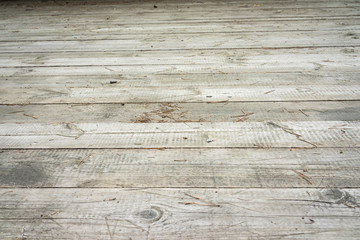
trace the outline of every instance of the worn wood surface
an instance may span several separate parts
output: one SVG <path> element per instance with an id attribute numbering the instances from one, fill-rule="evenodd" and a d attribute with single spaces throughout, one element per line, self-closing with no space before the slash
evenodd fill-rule
<path id="1" fill-rule="evenodd" d="M 337 239 L 341 238 L 348 239 L 356 238 L 359 233 L 358 209 L 348 206 L 358 206 L 359 196 L 359 189 L 285 189 L 147 189 L 130 189 L 5 189 L 0 192 L 3 204 L 6 208 L 0 208 L 1 215 L 0 224 L 2 231 L 7 233 L 2 239 L 9 239 L 13 237 L 31 239 L 35 238 L 50 239 L 67 239 L 71 238 L 80 239 L 177 239 L 195 239 L 199 238 L 212 239 L 253 239 L 255 232 L 257 238 L 264 239 L 309 239 Z M 210 204 L 194 198 L 197 197 L 216 206 L 205 206 Z M 45 196 L 39 199 L 39 195 Z M 194 204 L 182 204 L 190 202 Z"/>
<path id="2" fill-rule="evenodd" d="M 359 71 L 360 4 L 358 0 L 291 0 L 221 1 L 213 0 L 119 1 L 115 0 L 37 1 L 0 1 L 0 239 L 8 240 L 21 239 L 147 239 L 359 239 L 360 167 L 360 96 Z"/>
<path id="3" fill-rule="evenodd" d="M 171 35 L 164 34 L 158 35 L 154 34 L 150 39 L 148 35 L 132 35 L 121 36 L 121 39 L 117 39 L 113 40 L 103 39 L 51 41 L 41 41 L 31 42 L 33 41 L 0 42 L 0 46 L 3 53 L 24 52 L 28 53 L 35 52 L 41 53 L 54 52 L 81 52 L 104 51 L 111 48 L 111 51 L 120 51 L 124 50 L 128 51 L 143 50 L 141 51 L 164 50 L 201 49 L 201 50 L 222 48 L 220 49 L 242 49 L 261 48 L 318 47 L 346 47 L 359 46 L 359 30 L 348 32 L 319 32 L 315 34 L 310 32 L 279 32 L 275 34 L 270 32 L 258 33 L 209 33 L 178 35 Z"/>
<path id="4" fill-rule="evenodd" d="M 0 141 L 4 149 L 47 148 L 162 148 L 201 147 L 205 148 L 222 147 L 345 147 L 360 147 L 360 126 L 358 122 L 333 121 L 279 122 L 239 122 L 223 122 L 213 123 L 205 122 L 201 123 L 195 122 L 169 123 L 63 123 L 41 124 L 32 123 L 26 124 L 0 124 Z"/>
<path id="5" fill-rule="evenodd" d="M 0 159 L 2 164 L 0 169 L 4 174 L 0 179 L 0 187 L 6 187 L 87 188 L 91 187 L 104 188 L 114 187 L 121 188 L 135 187 L 170 188 L 178 187 L 199 188 L 293 188 L 301 187 L 310 188 L 326 188 L 330 186 L 341 188 L 356 187 L 360 179 L 358 173 L 360 167 L 359 154 L 360 150 L 351 148 L 340 148 L 326 149 L 322 148 L 310 149 L 282 148 L 274 149 L 259 148 L 255 149 L 220 149 L 200 149 L 114 149 L 100 150 L 96 149 L 68 150 L 64 149 L 54 150 L 4 150 L 0 155 Z"/>
<path id="6" fill-rule="evenodd" d="M 69 122 L 69 119 L 74 119 L 78 122 L 100 123 L 125 122 L 153 123 L 174 122 L 232 122 L 243 121 L 250 122 L 255 121 L 259 122 L 266 121 L 354 121 L 359 120 L 360 112 L 360 101 L 320 101 L 298 102 L 230 102 L 219 103 L 160 103 L 126 104 L 41 104 L 19 105 L 0 105 L 0 111 L 1 115 L 0 124 L 11 123 L 60 123 Z"/>

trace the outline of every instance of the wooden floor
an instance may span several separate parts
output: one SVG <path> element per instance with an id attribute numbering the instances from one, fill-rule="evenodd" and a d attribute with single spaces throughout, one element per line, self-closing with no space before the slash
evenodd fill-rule
<path id="1" fill-rule="evenodd" d="M 0 1 L 0 239 L 85 239 L 133 240 L 208 239 L 360 239 L 360 0 L 243 0 L 149 1 L 83 0 L 77 1 Z"/>

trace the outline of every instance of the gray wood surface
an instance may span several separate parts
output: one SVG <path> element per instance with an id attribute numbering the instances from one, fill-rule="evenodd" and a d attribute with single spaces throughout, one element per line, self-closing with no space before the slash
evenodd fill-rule
<path id="1" fill-rule="evenodd" d="M 205 148 L 222 147 L 277 147 L 360 147 L 360 126 L 358 121 L 354 122 L 336 121 L 276 122 L 270 121 L 268 122 L 223 122 L 213 123 L 205 122 L 201 123 L 195 122 L 169 123 L 76 123 L 72 122 L 64 123 L 40 124 L 33 123 L 25 124 L 0 124 L 0 136 L 1 148 L 9 149 L 67 148 L 163 148 L 201 147 Z"/>
<path id="2" fill-rule="evenodd" d="M 360 177 L 358 173 L 360 166 L 359 148 L 340 148 L 326 149 L 322 148 L 310 149 L 286 148 L 275 148 L 267 149 L 259 147 L 251 149 L 203 149 L 110 149 L 104 150 L 88 149 L 28 150 L 4 150 L 0 155 L 1 164 L 0 171 L 4 173 L 0 180 L 0 186 L 4 188 L 10 187 L 71 188 L 107 188 L 111 187 L 124 188 L 132 187 L 137 188 L 172 188 L 176 187 L 189 188 L 283 188 L 326 188 L 330 186 L 340 188 L 357 187 Z"/>
<path id="3" fill-rule="evenodd" d="M 285 25 L 280 21 L 268 21 L 256 20 L 250 21 L 245 19 L 240 21 L 228 20 L 205 22 L 176 22 L 172 24 L 159 22 L 155 24 L 148 23 L 138 24 L 129 23 L 120 25 L 116 23 L 108 22 L 89 22 L 85 27 L 80 24 L 69 24 L 68 22 L 62 21 L 52 23 L 46 22 L 33 28 L 31 23 L 19 23 L 5 24 L 0 37 L 0 41 L 13 41 L 56 40 L 67 40 L 106 39 L 118 39 L 127 34 L 134 35 L 155 34 L 180 34 L 184 35 L 194 33 L 238 33 L 238 34 L 250 32 L 288 32 L 292 31 L 307 32 L 331 32 L 335 31 L 352 33 L 352 31 L 358 31 L 359 28 L 354 19 L 341 18 L 337 18 L 330 21 L 323 19 L 304 19 L 301 21 L 297 20 L 288 20 Z M 59 28 L 62 28 L 61 35 L 56 35 Z M 358 22 L 359 17 L 354 17 Z"/>
<path id="4" fill-rule="evenodd" d="M 274 33 L 270 32 L 256 33 L 258 32 L 246 33 L 201 33 L 181 35 L 165 34 L 152 34 L 152 38 L 147 35 L 132 35 L 121 36 L 120 39 L 101 39 L 52 41 L 24 41 L 0 42 L 0 47 L 3 53 L 24 52 L 28 53 L 35 52 L 43 53 L 50 52 L 78 52 L 105 51 L 108 49 L 115 51 L 128 50 L 126 51 L 143 50 L 151 51 L 159 49 L 164 50 L 199 49 L 231 49 L 238 48 L 242 49 L 261 48 L 317 47 L 334 47 L 359 46 L 359 30 L 353 30 L 350 32 L 318 32 L 315 34 L 311 32 L 280 32 Z"/>
<path id="5" fill-rule="evenodd" d="M 252 239 L 255 233 L 257 238 L 264 239 L 356 239 L 359 233 L 358 210 L 348 206 L 356 206 L 360 196 L 359 189 L 305 189 L 301 188 L 293 189 L 130 189 L 15 189 L 2 189 L 2 202 L 7 208 L 0 208 L 1 217 L 0 224 L 4 232 L 3 239 L 19 238 L 64 239 L 177 239 L 196 239 L 200 238 L 211 239 Z M 215 205 L 211 205 L 193 197 L 200 198 Z M 43 196 L 40 200 L 39 195 Z"/>
<path id="6" fill-rule="evenodd" d="M 320 101 L 298 102 L 229 102 L 219 103 L 166 103 L 112 104 L 60 104 L 0 105 L 0 123 L 58 123 L 71 121 L 96 123 L 127 122 L 153 123 L 174 122 L 232 122 L 243 121 L 250 122 L 255 121 L 259 122 L 264 121 L 354 121 L 359 120 L 360 112 L 360 101 Z"/>
<path id="7" fill-rule="evenodd" d="M 254 0 L 235 1 L 197 0 L 128 1 L 124 0 L 34 1 L 0 1 L 0 240 L 48 239 L 145 240 L 192 239 L 358 239 L 360 234 L 359 216 L 360 200 L 360 91 L 359 72 L 360 2 L 356 0 Z"/>

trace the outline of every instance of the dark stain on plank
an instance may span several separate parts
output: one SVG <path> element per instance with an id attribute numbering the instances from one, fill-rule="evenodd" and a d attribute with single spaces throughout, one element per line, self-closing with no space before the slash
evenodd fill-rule
<path id="1" fill-rule="evenodd" d="M 10 186 L 27 186 L 40 185 L 45 182 L 48 177 L 47 175 L 42 168 L 34 164 L 26 163 L 28 164 L 20 163 L 9 169 L 6 173 L 0 175 L 0 185 L 3 186 L 5 185 Z"/>

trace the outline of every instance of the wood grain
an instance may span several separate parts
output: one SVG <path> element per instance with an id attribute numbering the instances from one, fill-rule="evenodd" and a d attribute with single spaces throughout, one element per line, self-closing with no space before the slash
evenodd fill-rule
<path id="1" fill-rule="evenodd" d="M 348 31 L 350 34 L 360 29 L 355 20 L 360 20 L 354 17 L 350 19 L 344 18 L 339 18 L 328 21 L 325 19 L 312 20 L 306 19 L 300 20 L 287 20 L 285 25 L 282 20 L 274 21 L 269 21 L 255 20 L 249 21 L 245 19 L 240 21 L 238 20 L 227 20 L 206 22 L 175 22 L 171 24 L 160 22 L 155 24 L 149 23 L 134 24 L 130 23 L 120 25 L 115 22 L 87 22 L 86 27 L 82 24 L 71 24 L 61 21 L 53 23 L 43 23 L 34 28 L 31 22 L 5 24 L 0 37 L 0 41 L 19 41 L 62 40 L 79 40 L 102 39 L 119 39 L 125 35 L 163 34 L 174 34 L 181 35 L 197 33 L 237 33 L 239 34 L 249 32 L 271 32 L 275 34 L 278 32 L 301 31 L 311 32 L 312 35 L 318 32 Z M 59 28 L 61 28 L 61 34 L 59 35 Z"/>
<path id="2" fill-rule="evenodd" d="M 161 103 L 117 104 L 72 104 L 8 105 L 0 105 L 0 123 L 49 123 L 66 122 L 72 119 L 78 122 L 98 122 L 96 123 L 127 122 L 159 123 L 166 122 L 227 122 L 246 121 L 246 122 L 259 121 L 355 121 L 359 120 L 360 112 L 360 101 L 327 101 L 313 102 L 309 102 L 236 102 L 214 103 Z"/>
<path id="3" fill-rule="evenodd" d="M 5 149 L 18 148 L 34 149 L 41 148 L 163 148 L 202 147 L 206 148 L 221 147 L 338 147 L 358 147 L 360 142 L 360 126 L 358 122 L 333 121 L 295 122 L 270 122 L 242 122 L 196 123 L 192 122 L 174 123 L 75 123 L 71 122 L 65 123 L 41 124 L 0 124 L 0 147 Z"/>
<path id="4" fill-rule="evenodd" d="M 99 240 L 224 239 L 358 239 L 359 233 L 360 95 L 359 72 L 360 5 L 358 0 L 331 1 L 325 0 L 251 0 L 235 1 L 199 0 L 119 1 L 113 0 L 35 1 L 0 1 L 0 239 L 95 239 Z"/>
<path id="5" fill-rule="evenodd" d="M 359 46 L 359 30 L 353 30 L 346 33 L 342 32 L 318 32 L 315 34 L 307 32 L 278 32 L 275 34 L 271 32 L 265 32 L 259 33 L 255 32 L 247 33 L 202 33 L 181 35 L 167 34 L 152 34 L 151 38 L 147 35 L 127 35 L 123 36 L 119 39 L 104 39 L 49 41 L 22 41 L 0 42 L 0 48 L 2 53 L 24 52 L 36 52 L 40 53 L 45 52 L 80 52 L 103 51 L 109 51 L 106 49 L 111 49 L 111 51 L 120 51 L 124 50 L 129 51 L 140 50 L 144 51 L 159 50 L 204 49 L 233 49 L 238 48 L 242 49 L 261 48 L 279 48 L 302 47 L 346 47 Z"/>
<path id="6" fill-rule="evenodd" d="M 147 239 L 178 239 L 179 235 L 183 239 L 207 238 L 228 239 L 247 239 L 253 236 L 269 239 L 289 238 L 294 239 L 312 238 L 347 239 L 355 239 L 359 233 L 358 210 L 345 205 L 357 205 L 359 200 L 359 189 L 305 189 L 298 189 L 124 189 L 7 189 L 2 189 L 1 194 L 1 200 L 10 209 L 0 209 L 1 216 L 0 224 L 2 228 L 0 235 L 3 239 L 8 239 L 12 236 L 19 238 L 51 238 L 55 235 L 60 234 L 58 239 Z M 196 197 L 219 204 L 220 207 L 203 206 L 194 204 L 185 205 L 180 202 L 194 202 L 200 204 L 204 203 L 189 196 Z M 39 195 L 43 196 L 40 201 Z"/>
<path id="7" fill-rule="evenodd" d="M 99 150 L 93 149 L 3 150 L 0 154 L 1 163 L 0 170 L 2 174 L 0 178 L 0 185 L 4 188 L 12 187 L 79 188 L 87 188 L 91 187 L 104 188 L 115 187 L 120 188 L 139 187 L 174 188 L 178 187 L 201 188 L 229 188 L 250 187 L 270 189 L 277 188 L 294 188 L 303 187 L 307 188 L 320 187 L 357 187 L 359 180 L 359 148 L 310 149 L 280 148 L 264 149 L 260 148 L 250 149 L 163 149 L 159 149 L 115 149 Z M 299 176 L 298 172 L 306 176 Z"/>

